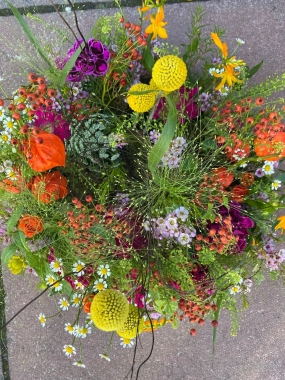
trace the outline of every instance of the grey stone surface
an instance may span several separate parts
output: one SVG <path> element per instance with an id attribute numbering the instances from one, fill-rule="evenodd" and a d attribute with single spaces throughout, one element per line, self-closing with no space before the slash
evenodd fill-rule
<path id="1" fill-rule="evenodd" d="M 285 332 L 284 328 L 285 318 L 285 288 L 282 283 L 266 281 L 258 289 L 254 287 L 250 298 L 251 306 L 241 315 L 240 328 L 237 337 L 231 337 L 229 317 L 226 312 L 222 313 L 218 330 L 215 361 L 211 363 L 212 329 L 209 322 L 198 330 L 196 337 L 190 337 L 189 330 L 192 326 L 188 323 L 182 323 L 178 330 L 173 330 L 168 326 L 155 333 L 154 351 L 150 359 L 141 369 L 139 380 L 284 380 L 285 376 Z M 48 319 L 45 329 L 41 326 L 36 316 L 42 311 L 46 316 L 57 313 L 56 300 L 48 297 L 44 296 L 26 309 L 8 326 L 9 352 L 11 380 L 123 380 L 131 367 L 133 350 L 120 348 L 118 337 L 114 338 L 113 348 L 110 353 L 111 363 L 99 358 L 99 353 L 103 353 L 108 343 L 107 334 L 100 332 L 93 333 L 84 340 L 83 359 L 87 369 L 76 368 L 62 351 L 63 345 L 71 343 L 70 337 L 64 330 L 64 324 L 72 321 L 70 312 Z M 263 59 L 264 65 L 255 77 L 253 82 L 258 83 L 270 74 L 284 72 L 284 0 L 223 0 L 170 5 L 165 6 L 165 18 L 168 22 L 169 43 L 182 43 L 186 41 L 185 32 L 190 20 L 190 13 L 198 4 L 202 4 L 207 12 L 204 23 L 209 24 L 206 29 L 210 33 L 215 23 L 226 30 L 229 51 L 234 48 L 236 36 L 247 42 L 238 49 L 237 57 L 244 59 L 251 68 Z M 35 289 L 37 281 L 34 277 L 16 277 L 5 271 L 7 320 L 39 293 Z M 112 14 L 115 10 L 79 12 L 79 21 L 83 31 L 88 33 L 99 14 Z M 1 76 L 15 72 L 12 54 L 6 48 L 1 53 Z M 142 349 L 139 344 L 136 367 L 148 356 L 151 345 L 151 334 L 143 334 L 141 337 Z M 22 35 L 13 19 L 7 17 L 0 25 L 1 36 L 16 32 L 26 48 Z M 56 14 L 43 15 L 52 26 L 59 21 Z M 136 9 L 126 9 L 127 17 L 135 21 Z M 12 90 L 15 82 L 10 80 L 4 83 Z"/>

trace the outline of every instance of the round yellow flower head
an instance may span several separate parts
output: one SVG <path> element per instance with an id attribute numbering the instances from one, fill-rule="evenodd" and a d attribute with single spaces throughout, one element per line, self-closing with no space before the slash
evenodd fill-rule
<path id="1" fill-rule="evenodd" d="M 12 256 L 8 261 L 8 267 L 12 273 L 16 275 L 21 273 L 23 270 L 23 269 L 27 267 L 27 266 L 24 259 L 20 256 Z"/>
<path id="2" fill-rule="evenodd" d="M 120 329 L 116 330 L 117 333 L 120 337 L 128 339 L 132 339 L 136 337 L 136 335 L 141 333 L 144 327 L 144 320 L 142 317 L 139 321 L 139 308 L 131 304 L 129 306 L 129 313 L 127 319 L 123 325 Z"/>
<path id="3" fill-rule="evenodd" d="M 155 92 L 151 92 L 147 94 L 138 95 L 134 95 L 128 94 L 127 99 L 127 101 L 131 109 L 136 112 L 143 113 L 148 111 L 154 106 L 157 94 Z M 129 89 L 129 92 L 141 92 L 153 90 L 150 86 L 146 84 L 139 83 L 134 85 Z"/>
<path id="4" fill-rule="evenodd" d="M 159 87 L 158 87 L 152 77 L 149 84 L 149 87 L 150 85 L 151 89 L 156 90 L 159 92 L 160 91 Z M 162 96 L 168 95 L 171 91 L 163 91 Z"/>
<path id="5" fill-rule="evenodd" d="M 174 91 L 180 88 L 185 82 L 187 75 L 187 69 L 186 65 L 182 59 L 176 56 L 172 55 L 167 55 L 157 60 L 153 67 L 152 72 L 152 77 L 158 88 L 164 91 L 170 91 L 168 92 Z"/>
<path id="6" fill-rule="evenodd" d="M 90 317 L 93 322 L 98 329 L 105 331 L 114 331 L 121 328 L 127 319 L 129 310 L 129 304 L 127 298 L 123 294 L 116 290 L 112 289 L 107 289 L 98 293 L 93 299 L 91 306 L 90 313 Z"/>

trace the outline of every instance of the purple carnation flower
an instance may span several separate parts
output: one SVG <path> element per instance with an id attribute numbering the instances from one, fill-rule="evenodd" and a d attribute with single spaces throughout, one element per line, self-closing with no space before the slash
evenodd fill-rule
<path id="1" fill-rule="evenodd" d="M 105 75 L 108 69 L 108 61 L 110 57 L 110 53 L 107 47 L 100 42 L 101 41 L 96 41 L 92 38 L 87 41 L 87 42 L 81 53 L 79 55 L 76 61 L 74 66 L 69 73 L 66 79 L 71 82 L 80 82 L 84 76 L 92 76 L 96 77 Z M 57 59 L 56 63 L 61 70 L 80 46 L 83 41 L 84 40 L 80 39 L 75 42 L 71 49 L 69 49 L 67 55 L 61 63 L 59 59 Z"/>

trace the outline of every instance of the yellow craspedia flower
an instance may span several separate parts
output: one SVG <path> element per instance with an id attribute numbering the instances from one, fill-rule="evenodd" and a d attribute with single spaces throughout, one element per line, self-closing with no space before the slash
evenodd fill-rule
<path id="1" fill-rule="evenodd" d="M 146 94 L 136 95 L 129 94 L 131 93 L 129 92 L 141 92 L 154 90 L 150 86 L 146 84 L 139 83 L 134 85 L 129 89 L 128 97 L 127 95 L 127 101 L 131 109 L 136 112 L 143 113 L 148 111 L 154 106 L 157 94 L 158 93 L 152 92 Z"/>
<path id="2" fill-rule="evenodd" d="M 158 87 L 152 77 L 149 84 L 149 87 L 150 85 L 151 89 L 156 90 L 159 92 L 160 91 L 159 87 Z M 171 91 L 163 91 L 162 94 L 162 96 L 168 95 Z"/>
<path id="3" fill-rule="evenodd" d="M 139 321 L 139 308 L 131 304 L 129 306 L 129 311 L 127 319 L 123 325 L 120 329 L 116 330 L 117 333 L 120 337 L 128 339 L 132 339 L 136 337 L 138 332 L 139 335 L 142 331 L 144 327 L 144 320 L 142 317 Z"/>
<path id="4" fill-rule="evenodd" d="M 129 311 L 129 304 L 127 298 L 123 294 L 116 290 L 112 289 L 107 289 L 98 293 L 93 299 L 90 310 L 90 317 L 93 322 L 98 329 L 105 331 L 114 331 L 121 328 L 127 319 Z"/>
<path id="5" fill-rule="evenodd" d="M 157 60 L 153 67 L 152 72 L 152 77 L 158 88 L 164 91 L 170 91 L 168 92 L 174 91 L 180 88 L 185 82 L 187 75 L 187 69 L 186 65 L 182 59 L 176 56 L 172 55 L 167 55 Z"/>
<path id="6" fill-rule="evenodd" d="M 21 273 L 27 266 L 24 259 L 20 256 L 12 256 L 8 261 L 8 267 L 12 273 L 16 275 Z"/>

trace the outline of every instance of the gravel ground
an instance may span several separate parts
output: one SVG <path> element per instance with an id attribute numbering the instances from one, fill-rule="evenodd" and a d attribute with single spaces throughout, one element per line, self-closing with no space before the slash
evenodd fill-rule
<path id="1" fill-rule="evenodd" d="M 199 329 L 196 337 L 190 337 L 189 333 L 190 325 L 185 322 L 176 331 L 168 327 L 155 332 L 154 350 L 150 359 L 140 372 L 139 380 L 166 380 L 284 380 L 285 366 L 284 358 L 285 352 L 285 332 L 283 327 L 285 322 L 284 304 L 285 288 L 281 283 L 266 281 L 258 289 L 255 286 L 250 297 L 251 306 L 241 315 L 240 326 L 237 337 L 230 337 L 230 319 L 226 312 L 222 312 L 218 331 L 215 361 L 211 362 L 212 336 L 212 329 L 209 323 Z M 108 343 L 105 334 L 98 332 L 87 337 L 83 352 L 86 369 L 75 367 L 62 351 L 63 345 L 71 343 L 64 331 L 64 324 L 72 320 L 70 314 L 49 319 L 45 328 L 41 327 L 36 316 L 41 312 L 47 315 L 56 314 L 55 300 L 44 296 L 26 309 L 7 328 L 11 380 L 102 380 L 120 380 L 126 378 L 132 362 L 133 350 L 121 349 L 118 338 L 114 339 L 110 363 L 99 358 L 99 353 L 103 353 Z M 284 72 L 284 0 L 223 0 L 180 4 L 165 5 L 165 17 L 168 22 L 169 42 L 177 44 L 186 42 L 185 32 L 190 21 L 191 12 L 199 5 L 203 5 L 207 13 L 204 20 L 207 32 L 211 32 L 215 23 L 227 31 L 226 39 L 231 51 L 235 45 L 235 39 L 238 37 L 247 42 L 239 48 L 237 56 L 247 62 L 250 68 L 264 59 L 264 64 L 252 82 L 257 84 L 271 74 Z M 38 294 L 36 288 L 37 278 L 30 276 L 24 277 L 14 277 L 5 269 L 4 276 L 6 296 L 7 320 Z M 11 91 L 14 87 L 16 69 L 13 56 L 20 53 L 5 46 L 1 52 L 0 75 L 9 79 L 3 82 Z M 88 33 L 99 14 L 111 15 L 115 10 L 105 9 L 78 13 L 80 28 Z M 1 19 L 0 30 L 1 36 L 14 35 L 8 42 L 13 42 L 15 37 L 21 39 L 24 49 L 28 51 L 25 41 L 13 18 Z M 136 367 L 148 356 L 151 345 L 151 334 L 143 334 L 135 363 Z M 60 23 L 56 14 L 48 14 L 43 16 L 51 26 Z M 126 14 L 130 20 L 135 20 L 136 8 L 126 8 Z"/>

